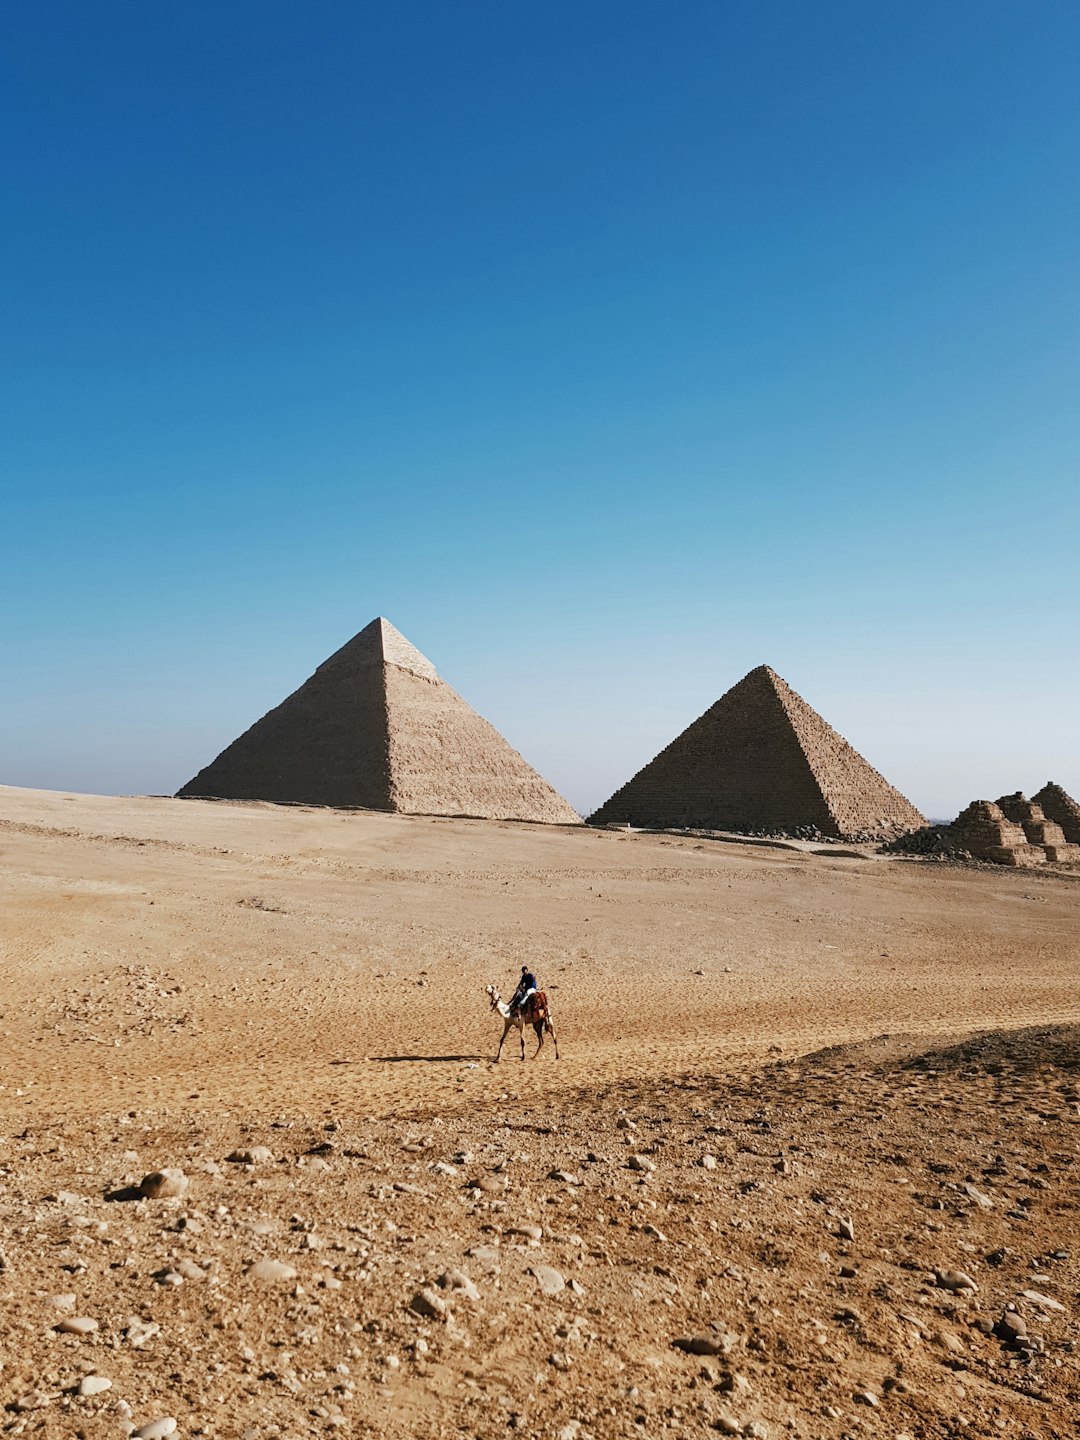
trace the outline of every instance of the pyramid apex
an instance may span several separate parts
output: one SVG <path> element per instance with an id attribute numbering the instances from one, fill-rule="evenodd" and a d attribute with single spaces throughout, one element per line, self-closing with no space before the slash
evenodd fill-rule
<path id="1" fill-rule="evenodd" d="M 319 667 L 320 671 L 344 663 L 355 665 L 392 665 L 431 680 L 439 679 L 435 666 L 384 616 L 377 616 Z"/>

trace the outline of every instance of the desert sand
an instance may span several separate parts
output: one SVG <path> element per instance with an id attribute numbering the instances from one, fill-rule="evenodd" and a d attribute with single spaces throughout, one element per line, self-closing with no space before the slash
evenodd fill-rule
<path id="1" fill-rule="evenodd" d="M 169 799 L 114 799 L 0 788 L 0 1425 L 10 1434 L 118 1437 L 161 1419 L 161 1436 L 551 1436 L 558 1440 L 663 1435 L 1074 1436 L 1080 1415 L 1075 1320 L 1080 1304 L 1079 881 L 1075 874 L 973 869 L 879 856 L 866 846 L 777 848 L 605 830 Z M 523 963 L 535 969 L 551 1000 L 560 1047 L 522 1065 L 511 1040 L 492 1066 L 500 1029 L 482 991 L 490 980 L 508 994 Z M 183 1196 L 146 1200 L 133 1187 L 162 1166 L 185 1171 Z M 264 1259 L 287 1267 L 269 1278 L 250 1268 Z"/>

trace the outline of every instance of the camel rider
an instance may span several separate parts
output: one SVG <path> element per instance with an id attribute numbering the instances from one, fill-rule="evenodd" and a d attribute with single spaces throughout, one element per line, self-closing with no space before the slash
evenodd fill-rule
<path id="1" fill-rule="evenodd" d="M 538 984 L 535 975 L 531 973 L 527 966 L 522 966 L 521 978 L 510 1002 L 510 1009 L 512 1014 L 517 1015 L 529 997 L 538 990 Z"/>

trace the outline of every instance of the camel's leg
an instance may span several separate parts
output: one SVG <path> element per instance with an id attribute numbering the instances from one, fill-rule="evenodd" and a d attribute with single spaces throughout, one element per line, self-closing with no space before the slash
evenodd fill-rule
<path id="1" fill-rule="evenodd" d="M 546 1028 L 552 1037 L 555 1050 L 555 1058 L 558 1059 L 559 1055 L 555 1030 L 549 1018 L 546 1023 Z"/>
<path id="2" fill-rule="evenodd" d="M 535 1059 L 539 1054 L 544 1042 L 543 1038 L 544 1022 L 534 1022 L 533 1028 L 537 1038 L 537 1048 L 532 1058 Z"/>
<path id="3" fill-rule="evenodd" d="M 524 1036 L 524 1023 L 519 1023 L 518 1027 L 521 1050 L 521 1059 L 524 1063 L 525 1057 L 526 1059 Z"/>
<path id="4" fill-rule="evenodd" d="M 504 1030 L 500 1039 L 497 1053 L 494 1063 L 499 1063 L 504 1042 L 512 1023 L 508 1021 L 504 1025 Z"/>

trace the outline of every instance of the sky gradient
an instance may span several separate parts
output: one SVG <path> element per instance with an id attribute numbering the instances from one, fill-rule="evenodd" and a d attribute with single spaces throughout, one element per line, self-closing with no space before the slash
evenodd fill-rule
<path id="1" fill-rule="evenodd" d="M 1070 4 L 500 3 L 42 4 L 10 8 L 0 46 L 4 346 L 0 390 L 0 783 L 118 793 L 173 791 L 378 613 L 386 616 L 581 810 L 595 807 L 749 669 L 766 661 L 929 815 L 1053 778 L 1080 796 L 1080 326 L 1080 9 Z"/>

